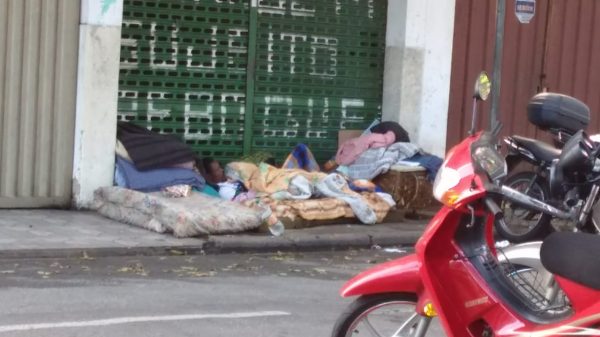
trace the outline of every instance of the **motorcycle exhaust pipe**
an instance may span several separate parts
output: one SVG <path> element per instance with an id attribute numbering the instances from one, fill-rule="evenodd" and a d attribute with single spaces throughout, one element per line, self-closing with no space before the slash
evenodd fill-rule
<path id="1" fill-rule="evenodd" d="M 568 219 L 572 218 L 572 214 L 561 210 L 543 202 L 527 195 L 514 189 L 503 185 L 501 188 L 501 194 L 507 199 L 511 201 L 540 212 L 562 219 Z"/>

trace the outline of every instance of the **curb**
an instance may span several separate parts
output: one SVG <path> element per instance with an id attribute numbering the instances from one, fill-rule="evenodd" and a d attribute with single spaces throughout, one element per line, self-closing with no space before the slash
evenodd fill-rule
<path id="1" fill-rule="evenodd" d="M 146 256 L 224 254 L 235 253 L 272 253 L 280 251 L 285 252 L 299 252 L 354 249 L 359 248 L 370 248 L 374 246 L 413 246 L 422 234 L 422 230 L 403 230 L 392 234 L 388 233 L 362 233 L 318 234 L 296 233 L 292 235 L 280 237 L 264 236 L 211 236 L 200 244 L 191 246 L 164 246 L 130 247 L 73 248 L 0 250 L 0 259 L 43 258 L 69 258 Z"/>

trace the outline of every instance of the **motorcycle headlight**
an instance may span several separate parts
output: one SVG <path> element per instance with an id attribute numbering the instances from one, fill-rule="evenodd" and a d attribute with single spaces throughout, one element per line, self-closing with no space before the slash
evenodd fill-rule
<path id="1" fill-rule="evenodd" d="M 438 171 L 433 186 L 433 193 L 435 198 L 442 203 L 447 206 L 451 206 L 457 201 L 459 197 L 459 193 L 452 189 L 459 184 L 460 180 L 460 175 L 458 171 L 454 169 L 450 168 L 446 166 L 446 162 L 445 161 Z"/>
<path id="2" fill-rule="evenodd" d="M 482 145 L 472 148 L 471 154 L 473 163 L 477 171 L 485 173 L 493 181 L 503 178 L 507 175 L 507 167 L 505 159 L 489 144 Z"/>

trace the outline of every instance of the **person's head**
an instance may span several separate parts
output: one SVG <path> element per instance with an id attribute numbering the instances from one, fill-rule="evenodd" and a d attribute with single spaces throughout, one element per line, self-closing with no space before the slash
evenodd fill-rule
<path id="1" fill-rule="evenodd" d="M 224 171 L 219 162 L 212 158 L 208 157 L 202 159 L 202 168 L 204 172 L 205 179 L 209 182 L 214 184 L 226 181 L 226 177 L 225 176 Z"/>

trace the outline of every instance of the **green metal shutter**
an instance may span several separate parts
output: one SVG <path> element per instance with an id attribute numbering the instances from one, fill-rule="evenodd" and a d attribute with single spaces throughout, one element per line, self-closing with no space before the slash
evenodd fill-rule
<path id="1" fill-rule="evenodd" d="M 124 0 L 119 103 L 120 120 L 130 120 L 158 131 L 177 134 L 203 156 L 213 156 L 223 160 L 238 159 L 244 152 L 269 151 L 280 161 L 299 142 L 306 143 L 321 161 L 331 157 L 337 149 L 337 132 L 341 129 L 363 129 L 380 115 L 385 44 L 386 0 L 260 0 L 252 10 L 250 0 L 158 1 Z"/>
<path id="2" fill-rule="evenodd" d="M 249 10 L 245 1 L 177 1 L 125 0 L 122 32 L 121 65 L 119 84 L 119 103 L 118 107 L 120 120 L 134 121 L 141 125 L 149 126 L 152 130 L 178 135 L 197 152 L 205 156 L 214 156 L 224 160 L 238 158 L 242 155 L 243 137 L 243 118 L 245 110 L 247 54 L 247 33 L 249 22 Z"/>
<path id="3" fill-rule="evenodd" d="M 374 0 L 313 0 L 295 1 L 261 0 L 259 4 L 257 65 L 254 104 L 252 148 L 267 149 L 282 159 L 297 142 L 306 143 L 320 161 L 326 160 L 336 153 L 338 130 L 343 129 L 364 129 L 381 113 L 383 69 L 384 65 L 386 18 L 386 2 Z"/>

